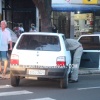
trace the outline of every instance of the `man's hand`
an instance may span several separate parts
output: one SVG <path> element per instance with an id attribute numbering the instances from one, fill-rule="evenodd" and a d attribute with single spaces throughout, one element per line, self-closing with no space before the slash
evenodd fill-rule
<path id="1" fill-rule="evenodd" d="M 10 46 L 9 50 L 12 50 L 12 41 L 9 41 Z"/>
<path id="2" fill-rule="evenodd" d="M 10 47 L 9 50 L 12 50 L 12 47 Z"/>

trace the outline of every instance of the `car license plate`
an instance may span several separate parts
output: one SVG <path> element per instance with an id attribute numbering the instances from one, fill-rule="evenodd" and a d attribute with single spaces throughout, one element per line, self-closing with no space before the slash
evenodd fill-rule
<path id="1" fill-rule="evenodd" d="M 34 70 L 30 69 L 29 71 L 28 69 L 28 74 L 31 75 L 45 75 L 45 70 Z"/>

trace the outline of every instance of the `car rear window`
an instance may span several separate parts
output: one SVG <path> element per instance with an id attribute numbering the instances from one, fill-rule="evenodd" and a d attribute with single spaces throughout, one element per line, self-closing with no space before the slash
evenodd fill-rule
<path id="1" fill-rule="evenodd" d="M 44 35 L 22 35 L 22 36 L 19 42 L 18 41 L 17 49 L 26 50 L 33 50 L 48 51 L 60 51 L 61 50 L 60 46 L 59 37 L 58 36 Z"/>

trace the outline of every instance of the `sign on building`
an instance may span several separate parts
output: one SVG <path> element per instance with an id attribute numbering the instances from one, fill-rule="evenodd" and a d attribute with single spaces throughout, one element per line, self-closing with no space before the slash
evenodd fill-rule
<path id="1" fill-rule="evenodd" d="M 98 0 L 98 4 L 100 4 L 100 0 Z"/>
<path id="2" fill-rule="evenodd" d="M 83 0 L 83 4 L 98 4 L 98 0 Z"/>
<path id="3" fill-rule="evenodd" d="M 61 4 L 64 3 L 62 4 L 69 3 L 70 3 L 70 0 L 52 0 L 52 4 Z"/>
<path id="4" fill-rule="evenodd" d="M 100 4 L 100 0 L 70 0 L 70 3 L 75 4 Z"/>
<path id="5" fill-rule="evenodd" d="M 82 4 L 82 0 L 70 0 L 70 3 L 77 4 Z"/>

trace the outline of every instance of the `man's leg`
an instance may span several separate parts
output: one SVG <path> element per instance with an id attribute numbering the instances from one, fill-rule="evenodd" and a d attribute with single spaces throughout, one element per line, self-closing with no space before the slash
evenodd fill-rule
<path id="1" fill-rule="evenodd" d="M 2 59 L 4 62 L 4 66 L 3 75 L 5 75 L 7 70 L 8 63 L 7 52 L 6 51 L 2 51 L 1 53 L 2 57 Z"/>
<path id="2" fill-rule="evenodd" d="M 5 60 L 4 63 L 4 67 L 3 74 L 5 75 L 7 70 L 8 62 L 8 60 Z"/>
<path id="3" fill-rule="evenodd" d="M 83 48 L 81 47 L 80 47 L 75 51 L 73 59 L 73 71 L 71 76 L 71 80 L 73 80 L 77 82 L 78 81 L 78 77 L 79 69 L 81 58 L 83 52 Z"/>
<path id="4" fill-rule="evenodd" d="M 2 67 L 1 62 L 2 64 L 1 57 L 2 59 L 1 54 L 1 50 L 0 52 L 0 73 L 2 71 Z"/>
<path id="5" fill-rule="evenodd" d="M 1 62 L 0 60 L 0 73 L 2 71 L 2 67 Z"/>

